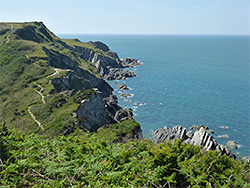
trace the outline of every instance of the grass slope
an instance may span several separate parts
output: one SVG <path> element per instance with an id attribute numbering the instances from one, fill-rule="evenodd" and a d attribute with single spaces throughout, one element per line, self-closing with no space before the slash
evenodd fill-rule
<path id="1" fill-rule="evenodd" d="M 29 22 L 25 23 L 0 23 L 0 111 L 0 122 L 5 122 L 11 128 L 17 128 L 25 132 L 38 132 L 41 134 L 47 134 L 53 136 L 71 129 L 74 125 L 75 120 L 71 115 L 79 105 L 79 100 L 75 99 L 81 97 L 86 97 L 86 93 L 93 93 L 94 91 L 88 86 L 80 85 L 81 91 L 77 93 L 64 92 L 52 94 L 54 87 L 50 81 L 59 77 L 64 78 L 67 74 L 67 70 L 61 71 L 57 74 L 53 75 L 55 71 L 53 67 L 48 66 L 48 57 L 43 49 L 44 48 L 48 49 L 56 53 L 60 53 L 70 58 L 72 61 L 77 62 L 79 67 L 90 72 L 97 77 L 101 77 L 97 73 L 96 67 L 91 63 L 82 58 L 80 54 L 71 50 L 76 45 L 90 49 L 103 56 L 112 56 L 113 52 L 105 52 L 96 48 L 90 43 L 83 43 L 77 40 L 62 40 L 56 36 L 45 27 L 43 23 L 39 22 Z M 30 110 L 41 124 L 45 126 L 45 131 L 41 130 L 28 112 L 29 106 L 32 106 Z M 38 87 L 43 87 L 42 93 L 46 102 L 45 105 L 41 100 L 41 94 L 37 93 L 42 89 Z"/>

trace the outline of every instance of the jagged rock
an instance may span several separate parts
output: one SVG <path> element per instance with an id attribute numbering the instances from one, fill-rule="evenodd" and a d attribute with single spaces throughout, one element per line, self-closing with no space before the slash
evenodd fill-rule
<path id="1" fill-rule="evenodd" d="M 202 146 L 206 151 L 211 150 L 218 150 L 232 158 L 236 158 L 235 154 L 228 148 L 226 146 L 222 145 L 221 145 L 206 131 L 206 127 L 201 126 L 198 131 L 197 129 L 195 132 L 191 131 L 186 132 L 186 128 L 184 128 L 181 126 L 176 126 L 172 128 L 169 128 L 165 126 L 164 128 L 161 128 L 155 131 L 154 130 L 154 134 L 155 142 L 157 143 L 164 142 L 168 140 L 172 140 L 174 141 L 181 138 L 184 143 L 188 143 L 193 145 Z"/>
<path id="2" fill-rule="evenodd" d="M 190 129 L 195 130 L 199 130 L 201 127 L 205 129 L 206 130 L 210 129 L 206 126 L 200 125 L 192 125 L 194 126 L 190 127 Z"/>
<path id="3" fill-rule="evenodd" d="M 127 98 L 132 96 L 132 94 L 127 94 L 123 93 L 119 95 L 122 96 L 120 97 Z"/>
<path id="4" fill-rule="evenodd" d="M 110 51 L 109 56 L 103 56 L 99 54 L 98 54 L 93 50 L 88 48 L 77 46 L 76 45 L 74 50 L 76 51 L 76 52 L 81 54 L 82 58 L 94 64 L 98 70 L 98 71 L 102 78 L 106 80 L 116 80 L 125 79 L 128 77 L 135 77 L 136 75 L 135 73 L 127 70 L 122 69 L 128 67 L 133 64 L 133 66 L 140 65 L 138 64 L 140 63 L 136 64 L 134 59 L 130 58 L 126 59 L 126 57 L 123 61 L 119 59 L 118 55 L 115 53 L 111 53 Z M 93 44 L 98 48 L 103 50 L 107 52 L 109 52 L 109 49 L 106 45 L 100 42 L 91 42 L 89 43 Z"/>
<path id="5" fill-rule="evenodd" d="M 193 131 L 188 131 L 186 134 L 186 136 L 190 139 L 193 137 L 194 133 Z"/>
<path id="6" fill-rule="evenodd" d="M 117 111 L 114 118 L 117 122 L 119 122 L 125 119 L 129 118 L 133 116 L 133 110 L 131 109 L 121 109 Z"/>
<path id="7" fill-rule="evenodd" d="M 122 90 L 129 90 L 128 86 L 124 84 L 119 84 L 117 87 Z"/>
<path id="8" fill-rule="evenodd" d="M 209 133 L 214 134 L 214 131 L 212 130 L 208 130 Z"/>
<path id="9" fill-rule="evenodd" d="M 48 56 L 48 64 L 56 68 L 64 69 L 69 69 L 72 71 L 69 71 L 67 75 L 63 78 L 59 78 L 52 81 L 52 82 L 55 86 L 58 92 L 68 89 L 72 89 L 79 90 L 87 86 L 91 86 L 97 88 L 101 92 L 104 97 L 107 97 L 112 94 L 113 89 L 112 88 L 107 82 L 102 79 L 100 79 L 96 77 L 87 71 L 82 69 L 77 65 L 79 64 L 67 56 L 58 52 L 51 50 L 48 49 L 44 47 L 43 49 Z"/>
<path id="10" fill-rule="evenodd" d="M 95 94 L 87 100 L 77 109 L 76 113 L 83 118 L 83 121 L 82 121 L 80 126 L 84 126 L 85 127 L 91 132 L 96 130 L 100 127 L 106 124 L 115 122 L 114 120 L 107 111 L 106 107 L 104 106 L 106 105 L 104 100 L 103 99 L 100 95 L 101 94 Z"/>
<path id="11" fill-rule="evenodd" d="M 139 61 L 136 59 L 125 57 L 127 58 L 122 58 L 120 59 L 121 63 L 121 64 L 124 68 L 138 66 L 139 65 L 143 65 L 137 62 Z"/>
<path id="12" fill-rule="evenodd" d="M 240 147 L 239 146 L 236 141 L 228 141 L 227 144 L 230 148 L 236 149 Z"/>
<path id="13" fill-rule="evenodd" d="M 245 156 L 247 157 L 242 157 L 243 161 L 244 159 L 250 166 L 250 156 Z"/>
<path id="14" fill-rule="evenodd" d="M 110 68 L 107 73 L 103 75 L 103 78 L 107 80 L 117 80 L 126 79 L 128 77 L 135 77 L 136 75 L 135 73 L 128 70 L 126 70 L 119 68 Z"/>
<path id="15" fill-rule="evenodd" d="M 171 129 L 170 129 L 166 126 L 163 128 L 161 128 L 157 130 L 154 132 L 154 136 L 156 143 L 165 142 L 163 141 L 170 140 L 174 140 L 174 141 L 178 139 L 184 138 L 185 135 L 186 137 L 186 129 L 181 126 L 176 126 Z"/>

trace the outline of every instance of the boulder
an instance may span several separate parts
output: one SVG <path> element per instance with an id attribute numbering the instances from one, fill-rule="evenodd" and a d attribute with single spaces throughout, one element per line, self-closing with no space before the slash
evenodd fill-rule
<path id="1" fill-rule="evenodd" d="M 119 95 L 122 96 L 120 97 L 127 98 L 132 96 L 132 94 L 127 94 L 123 93 Z"/>
<path id="2" fill-rule="evenodd" d="M 229 138 L 231 137 L 227 134 L 223 135 L 219 135 L 218 138 Z"/>
<path id="3" fill-rule="evenodd" d="M 227 144 L 230 148 L 236 149 L 240 147 L 239 146 L 236 141 L 228 141 Z"/>
<path id="4" fill-rule="evenodd" d="M 122 90 L 129 90 L 128 86 L 124 84 L 119 84 L 117 87 Z"/>

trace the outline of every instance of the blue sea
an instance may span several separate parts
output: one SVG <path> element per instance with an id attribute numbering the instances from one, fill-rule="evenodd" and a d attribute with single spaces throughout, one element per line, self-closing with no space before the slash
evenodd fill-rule
<path id="1" fill-rule="evenodd" d="M 107 44 L 111 50 L 117 52 L 120 57 L 132 57 L 140 60 L 144 64 L 135 68 L 131 68 L 137 75 L 137 77 L 118 81 L 109 81 L 110 85 L 115 89 L 114 93 L 118 96 L 120 105 L 126 108 L 132 108 L 134 111 L 134 117 L 141 125 L 145 137 L 152 138 L 152 131 L 165 126 L 172 127 L 180 124 L 188 129 L 193 125 L 202 125 L 207 126 L 215 132 L 214 136 L 221 144 L 225 144 L 230 140 L 236 140 L 241 148 L 232 150 L 242 156 L 250 155 L 250 110 L 249 102 L 250 98 L 249 91 L 249 36 L 195 36 L 189 35 L 185 36 L 173 35 L 58 35 L 63 38 L 77 38 L 84 42 L 89 41 L 101 41 Z M 126 99 L 119 97 L 120 92 L 116 86 L 121 83 L 127 84 L 130 90 L 125 93 L 133 94 L 132 97 Z M 231 138 L 220 138 L 217 136 L 228 134 Z M 224 126 L 228 129 L 220 128 Z M 140 106 L 136 103 L 142 103 Z"/>

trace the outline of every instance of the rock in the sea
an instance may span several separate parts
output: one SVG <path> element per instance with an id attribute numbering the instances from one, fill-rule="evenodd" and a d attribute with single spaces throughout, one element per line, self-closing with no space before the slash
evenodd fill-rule
<path id="1" fill-rule="evenodd" d="M 247 157 L 242 157 L 243 161 L 244 159 L 250 166 L 250 156 L 245 156 Z"/>
<path id="2" fill-rule="evenodd" d="M 144 106 L 148 104 L 146 103 L 135 103 L 135 105 L 140 106 Z"/>
<path id="3" fill-rule="evenodd" d="M 131 94 L 128 93 L 128 94 L 123 93 L 119 95 L 124 98 L 132 97 L 131 96 L 133 95 Z"/>
<path id="4" fill-rule="evenodd" d="M 212 130 L 208 130 L 209 133 L 214 134 L 214 131 Z"/>
<path id="5" fill-rule="evenodd" d="M 141 65 L 138 61 L 139 60 L 131 58 L 125 57 L 127 58 L 121 58 L 120 61 L 121 61 L 121 65 L 125 68 L 132 67 L 136 66 Z"/>
<path id="6" fill-rule="evenodd" d="M 191 127 L 189 128 L 193 130 L 198 130 L 202 127 L 206 130 L 210 129 L 206 126 L 200 125 L 194 125 Z"/>
<path id="7" fill-rule="evenodd" d="M 223 135 L 219 135 L 218 138 L 229 138 L 231 137 L 227 134 Z"/>
<path id="8" fill-rule="evenodd" d="M 128 86 L 124 84 L 119 84 L 117 87 L 122 90 L 129 90 Z"/>
<path id="9" fill-rule="evenodd" d="M 228 141 L 227 144 L 230 148 L 236 149 L 240 147 L 239 146 L 236 141 Z"/>
<path id="10" fill-rule="evenodd" d="M 181 126 L 176 126 L 172 128 L 169 128 L 165 126 L 164 128 L 161 128 L 155 131 L 154 130 L 154 134 L 155 142 L 158 143 L 164 142 L 168 140 L 172 140 L 174 141 L 181 138 L 184 143 L 188 143 L 193 145 L 202 146 L 206 151 L 211 150 L 217 150 L 221 151 L 222 154 L 225 154 L 234 159 L 237 157 L 235 155 L 230 149 L 223 145 L 221 145 L 206 131 L 206 127 L 200 127 L 199 130 L 194 131 L 196 132 L 190 131 L 186 133 L 186 129 Z"/>
<path id="11" fill-rule="evenodd" d="M 227 129 L 229 128 L 226 126 L 221 126 L 218 128 Z"/>

